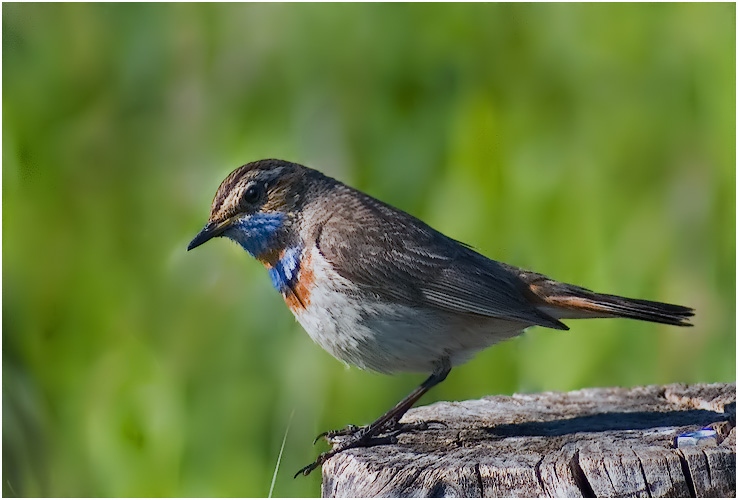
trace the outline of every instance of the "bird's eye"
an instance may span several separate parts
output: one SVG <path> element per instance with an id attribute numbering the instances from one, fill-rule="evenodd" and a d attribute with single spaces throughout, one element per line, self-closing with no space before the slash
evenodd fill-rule
<path id="1" fill-rule="evenodd" d="M 245 191 L 242 198 L 243 201 L 249 204 L 254 204 L 260 199 L 261 195 L 261 187 L 257 184 L 253 183 L 248 186 Z"/>

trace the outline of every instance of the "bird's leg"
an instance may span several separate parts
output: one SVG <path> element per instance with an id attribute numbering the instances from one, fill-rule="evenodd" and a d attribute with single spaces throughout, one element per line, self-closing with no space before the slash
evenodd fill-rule
<path id="1" fill-rule="evenodd" d="M 317 439 L 323 436 L 333 437 L 344 435 L 349 436 L 336 445 L 332 450 L 320 454 L 314 462 L 299 470 L 295 476 L 302 474 L 306 476 L 334 455 L 348 449 L 371 445 L 370 441 L 383 432 L 396 429 L 403 415 L 430 389 L 444 380 L 451 370 L 449 358 L 443 358 L 434 371 L 423 383 L 399 402 L 392 408 L 369 425 L 364 427 L 350 426 L 343 430 L 330 432 L 319 435 Z"/>

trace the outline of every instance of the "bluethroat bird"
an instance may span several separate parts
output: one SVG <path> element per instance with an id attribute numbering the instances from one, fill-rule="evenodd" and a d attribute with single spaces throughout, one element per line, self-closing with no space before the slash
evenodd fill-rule
<path id="1" fill-rule="evenodd" d="M 333 455 L 350 448 L 368 446 L 410 428 L 398 422 L 423 394 L 446 378 L 452 368 L 469 360 L 478 351 L 522 333 L 527 327 L 538 326 L 567 331 L 562 319 L 599 318 L 627 318 L 688 327 L 687 318 L 693 316 L 693 308 L 597 293 L 575 285 L 558 282 L 543 275 L 489 259 L 468 246 L 446 236 L 412 216 L 308 167 L 272 158 L 243 165 L 226 177 L 215 194 L 207 224 L 188 245 L 189 251 L 220 235 L 236 242 L 266 267 L 272 282 L 300 324 L 317 344 L 341 361 L 361 368 L 389 374 L 397 372 L 422 372 L 431 374 L 419 387 L 371 424 L 322 434 L 330 439 L 342 436 L 332 450 L 319 455 L 316 461 L 297 472 L 307 475 Z"/>

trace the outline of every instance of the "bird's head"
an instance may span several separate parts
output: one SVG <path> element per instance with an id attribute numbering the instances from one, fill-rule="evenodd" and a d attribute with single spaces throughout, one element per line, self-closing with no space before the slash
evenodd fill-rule
<path id="1" fill-rule="evenodd" d="M 215 237 L 224 236 L 238 243 L 253 256 L 262 261 L 268 261 L 281 250 L 285 248 L 295 236 L 295 225 L 304 199 L 306 179 L 313 171 L 300 165 L 280 160 L 261 160 L 241 166 L 226 177 L 219 187 L 213 200 L 208 221 L 205 226 L 188 245 L 189 251 Z"/>

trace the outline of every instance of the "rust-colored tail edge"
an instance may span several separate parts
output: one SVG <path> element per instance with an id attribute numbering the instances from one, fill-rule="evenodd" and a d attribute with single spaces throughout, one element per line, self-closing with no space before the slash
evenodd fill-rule
<path id="1" fill-rule="evenodd" d="M 695 315 L 693 308 L 672 304 L 639 299 L 633 299 L 620 296 L 596 293 L 582 290 L 582 294 L 551 295 L 544 297 L 544 301 L 550 306 L 579 313 L 590 314 L 594 317 L 619 317 L 679 326 L 694 326 L 687 320 Z M 566 318 L 566 314 L 562 311 L 562 318 Z"/>

